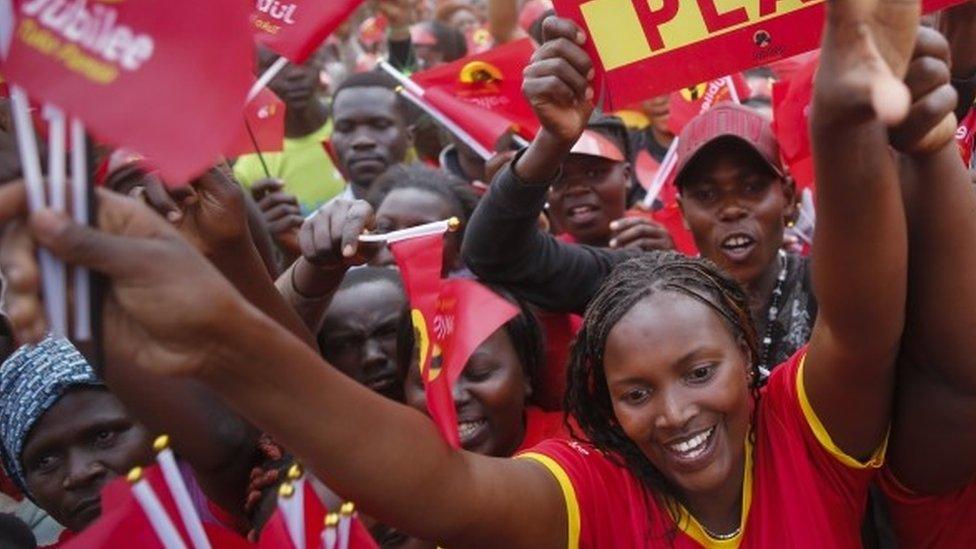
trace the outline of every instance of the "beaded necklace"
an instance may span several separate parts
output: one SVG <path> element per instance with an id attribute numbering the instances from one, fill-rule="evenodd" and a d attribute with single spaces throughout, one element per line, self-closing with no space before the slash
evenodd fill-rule
<path id="1" fill-rule="evenodd" d="M 764 377 L 769 375 L 770 371 L 768 365 L 773 341 L 772 338 L 772 333 L 774 322 L 777 318 L 782 304 L 780 302 L 783 292 L 783 286 L 787 276 L 787 258 L 786 254 L 783 250 L 779 250 L 777 256 L 780 265 L 780 269 L 775 286 L 770 299 L 770 306 L 767 313 L 767 323 L 764 335 L 761 342 L 759 368 L 761 373 Z"/>

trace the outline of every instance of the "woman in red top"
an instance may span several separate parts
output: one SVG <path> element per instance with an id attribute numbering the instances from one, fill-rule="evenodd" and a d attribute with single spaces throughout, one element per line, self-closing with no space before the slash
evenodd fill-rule
<path id="1" fill-rule="evenodd" d="M 896 357 L 903 328 L 907 262 L 905 216 L 885 125 L 904 119 L 910 99 L 899 79 L 905 75 L 918 23 L 918 5 L 901 1 L 838 0 L 829 6 L 813 123 L 820 198 L 814 272 L 821 308 L 808 350 L 778 369 L 758 395 L 756 339 L 743 292 L 708 262 L 667 255 L 635 261 L 620 269 L 592 303 L 574 357 L 572 394 L 594 394 L 593 402 L 573 402 L 574 415 L 594 446 L 541 444 L 535 457 L 501 459 L 450 450 L 425 417 L 375 394 L 327 366 L 316 353 L 243 300 L 176 232 L 126 199 L 100 193 L 99 231 L 77 226 L 49 211 L 32 217 L 35 238 L 60 258 L 102 271 L 114 282 L 105 318 L 108 331 L 126 326 L 125 337 L 106 337 L 110 357 L 161 374 L 194 376 L 301 456 L 324 481 L 374 515 L 417 536 L 451 546 L 526 546 L 607 545 L 610 533 L 623 531 L 622 543 L 644 546 L 670 538 L 675 545 L 697 543 L 760 546 L 854 546 L 871 467 L 879 464 L 887 431 Z M 583 34 L 568 21 L 551 19 L 545 25 L 549 39 L 526 72 L 525 89 L 544 128 L 511 168 L 524 182 L 551 180 L 589 117 L 591 63 L 582 49 Z M 14 326 L 20 336 L 30 336 L 37 317 L 19 314 Z M 341 240 L 355 252 L 356 233 Z M 605 513 L 604 502 L 613 502 L 621 512 Z M 931 121 L 924 117 L 911 123 L 924 128 Z M 194 285 L 172 285 L 178 275 Z"/>

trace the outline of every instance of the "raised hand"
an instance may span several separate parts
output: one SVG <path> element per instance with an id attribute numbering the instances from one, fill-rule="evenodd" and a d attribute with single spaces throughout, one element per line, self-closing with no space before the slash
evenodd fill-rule
<path id="1" fill-rule="evenodd" d="M 251 188 L 252 195 L 262 213 L 268 229 L 279 246 L 285 251 L 296 257 L 300 252 L 298 244 L 298 232 L 304 221 L 298 201 L 296 197 L 284 191 L 284 183 L 276 179 L 262 179 L 254 184 Z"/>
<path id="2" fill-rule="evenodd" d="M 915 49 L 905 79 L 912 98 L 912 104 L 905 120 L 890 131 L 892 143 L 897 149 L 907 153 L 921 153 L 937 151 L 954 138 L 957 122 L 954 112 L 957 104 L 957 92 L 951 84 L 950 68 L 950 45 L 942 34 L 930 28 L 923 27 L 919 29 Z"/>
<path id="3" fill-rule="evenodd" d="M 585 34 L 570 20 L 550 16 L 543 23 L 545 41 L 533 55 L 531 64 L 524 70 L 523 93 L 532 107 L 543 128 L 560 141 L 572 145 L 579 137 L 586 125 L 593 110 L 594 91 L 591 84 L 594 73 L 593 63 L 582 47 L 586 40 Z"/>
<path id="4" fill-rule="evenodd" d="M 907 117 L 910 104 L 910 95 L 903 81 L 911 59 L 920 17 L 920 2 L 907 0 L 830 0 L 827 6 L 827 23 L 822 46 L 821 65 L 815 84 L 815 105 L 820 123 L 828 125 L 868 119 L 879 119 L 890 127 L 900 123 Z"/>
<path id="5" fill-rule="evenodd" d="M 365 201 L 359 200 L 336 199 L 321 207 L 302 227 L 299 234 L 299 243 L 303 258 L 309 263 L 319 268 L 336 269 L 366 263 L 380 248 L 375 245 L 361 245 L 357 239 L 364 230 L 372 228 L 374 217 L 373 208 Z"/>

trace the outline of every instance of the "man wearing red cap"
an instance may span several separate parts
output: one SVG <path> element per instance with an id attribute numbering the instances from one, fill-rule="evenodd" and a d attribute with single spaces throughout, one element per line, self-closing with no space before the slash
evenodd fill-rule
<path id="1" fill-rule="evenodd" d="M 680 137 L 676 174 L 682 212 L 702 255 L 722 266 L 747 290 L 760 337 L 761 364 L 768 367 L 789 358 L 808 339 L 816 312 L 806 259 L 781 252 L 784 229 L 796 213 L 794 184 L 780 164 L 777 144 L 767 119 L 747 108 L 723 103 L 691 120 Z M 507 285 L 515 294 L 548 310 L 581 312 L 614 266 L 640 252 L 564 244 L 537 229 L 534 222 L 553 186 L 557 190 L 573 160 L 568 160 L 552 183 L 537 184 L 521 181 L 512 168 L 531 151 L 518 155 L 509 167 L 501 171 L 470 221 L 463 246 L 465 264 L 482 279 Z"/>

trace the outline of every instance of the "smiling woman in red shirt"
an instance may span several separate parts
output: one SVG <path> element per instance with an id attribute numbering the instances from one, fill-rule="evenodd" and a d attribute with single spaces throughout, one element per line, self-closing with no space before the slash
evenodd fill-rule
<path id="1" fill-rule="evenodd" d="M 744 292 L 709 262 L 665 253 L 621 265 L 591 303 L 573 353 L 568 404 L 589 444 L 543 443 L 520 459 L 493 458 L 450 448 L 422 414 L 379 396 L 328 366 L 315 352 L 247 303 L 194 252 L 162 223 L 122 198 L 102 194 L 101 232 L 72 225 L 48 212 L 36 213 L 32 225 L 36 238 L 59 257 L 95 268 L 114 281 L 106 321 L 109 355 L 125 357 L 134 368 L 200 379 L 232 406 L 294 451 L 318 477 L 370 514 L 413 535 L 449 546 L 538 547 L 688 545 L 765 547 L 856 546 L 871 469 L 880 465 L 888 430 L 897 356 L 904 324 L 908 245 L 905 214 L 886 125 L 905 119 L 910 97 L 903 84 L 918 26 L 918 5 L 898 0 L 837 0 L 829 5 L 812 124 L 820 194 L 813 274 L 821 307 L 808 348 L 776 370 L 763 388 L 759 379 L 757 341 Z M 550 18 L 545 25 L 548 39 L 525 72 L 524 89 L 544 129 L 509 168 L 524 185 L 553 180 L 592 112 L 591 62 L 580 46 L 586 39 L 572 22 Z M 19 319 L 14 329 L 27 336 L 36 319 Z M 340 245 L 355 257 L 357 231 Z M 928 130 L 928 117 L 911 121 L 912 130 Z M 169 282 L 178 275 L 196 283 L 177 287 Z M 112 338 L 112 330 L 125 326 L 127 339 Z M 152 305 L 169 299 L 179 306 L 162 308 Z M 951 133 L 937 137 L 937 146 L 951 139 Z"/>

